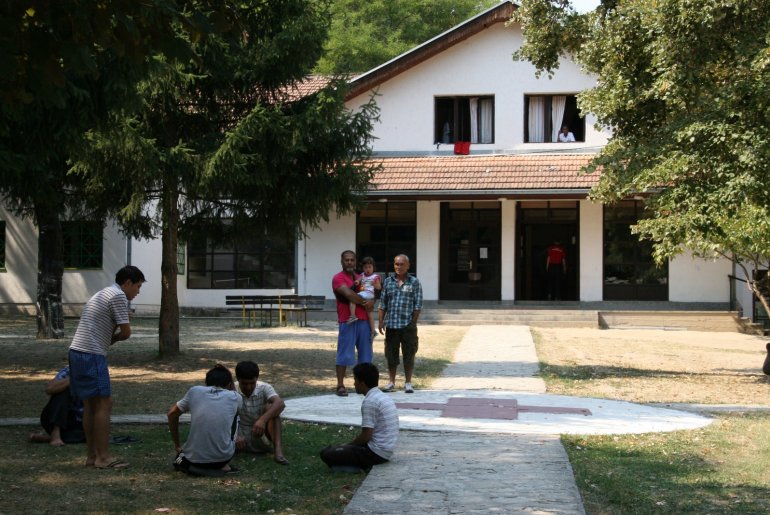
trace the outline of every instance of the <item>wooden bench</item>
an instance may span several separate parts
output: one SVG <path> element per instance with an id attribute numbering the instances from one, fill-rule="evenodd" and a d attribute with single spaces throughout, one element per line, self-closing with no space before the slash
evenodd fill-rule
<path id="1" fill-rule="evenodd" d="M 256 326 L 267 327 L 272 327 L 275 313 L 278 325 L 287 325 L 291 320 L 299 326 L 307 326 L 307 312 L 314 310 L 323 310 L 326 300 L 324 296 L 304 295 L 227 295 L 225 301 L 228 310 L 241 311 L 243 324 L 248 327 Z"/>

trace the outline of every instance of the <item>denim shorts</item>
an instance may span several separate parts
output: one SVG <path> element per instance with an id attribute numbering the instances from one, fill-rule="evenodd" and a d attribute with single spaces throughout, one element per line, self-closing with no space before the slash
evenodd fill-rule
<path id="1" fill-rule="evenodd" d="M 70 350 L 69 355 L 70 377 L 70 391 L 73 397 L 83 400 L 98 397 L 111 397 L 111 389 L 110 378 L 106 356 L 98 354 L 87 353 L 75 350 Z"/>

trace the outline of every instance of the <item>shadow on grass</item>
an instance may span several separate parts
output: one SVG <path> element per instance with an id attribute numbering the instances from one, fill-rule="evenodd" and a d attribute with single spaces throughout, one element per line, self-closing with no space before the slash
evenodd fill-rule
<path id="1" fill-rule="evenodd" d="M 238 361 L 253 360 L 260 365 L 260 380 L 271 383 L 283 398 L 332 393 L 335 385 L 336 330 L 334 326 L 302 328 L 241 329 L 231 320 L 222 328 L 219 320 L 186 320 L 180 334 L 180 355 L 166 357 L 158 356 L 156 337 L 143 338 L 150 320 L 131 325 L 138 337 L 114 345 L 108 356 L 113 388 L 113 414 L 165 414 L 171 404 L 181 398 L 190 386 L 203 384 L 206 371 L 217 363 L 223 363 L 233 370 Z M 6 339 L 0 341 L 0 352 L 4 357 L 0 370 L 0 401 L 6 417 L 37 417 L 46 401 L 44 390 L 46 382 L 67 362 L 68 339 L 39 341 Z M 447 359 L 435 359 L 418 355 L 416 384 L 423 387 L 430 378 L 439 374 L 448 363 Z M 375 363 L 384 375 L 386 367 L 381 338 L 375 340 Z M 29 332 L 34 326 L 28 319 L 21 327 Z M 352 371 L 348 370 L 348 386 L 352 386 Z"/>
<path id="2" fill-rule="evenodd" d="M 629 367 L 607 366 L 572 365 L 568 366 L 540 363 L 540 373 L 544 377 L 573 380 L 601 379 L 610 378 L 656 378 L 707 377 L 755 377 L 758 382 L 770 382 L 768 377 L 763 375 L 759 367 L 755 370 L 738 369 L 734 370 L 724 369 L 720 371 L 694 373 L 678 370 L 644 369 Z"/>

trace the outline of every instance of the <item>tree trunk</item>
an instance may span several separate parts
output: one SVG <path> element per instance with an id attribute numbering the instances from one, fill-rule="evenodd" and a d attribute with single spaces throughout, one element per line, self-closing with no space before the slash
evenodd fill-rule
<path id="1" fill-rule="evenodd" d="M 37 326 L 37 339 L 63 339 L 64 333 L 62 297 L 63 262 L 62 228 L 58 216 L 37 209 L 36 220 L 39 228 L 38 245 L 38 275 L 36 308 Z"/>
<path id="2" fill-rule="evenodd" d="M 179 308 L 177 290 L 177 275 L 178 271 L 177 258 L 178 230 L 179 223 L 178 194 L 175 183 L 167 180 L 164 186 L 162 202 L 162 251 L 161 274 L 161 300 L 159 324 L 159 355 L 164 356 L 176 355 L 180 353 L 179 339 Z"/>

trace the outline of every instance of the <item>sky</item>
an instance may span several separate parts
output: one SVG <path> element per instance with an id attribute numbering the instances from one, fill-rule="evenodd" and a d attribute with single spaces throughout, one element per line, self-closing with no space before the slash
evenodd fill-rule
<path id="1" fill-rule="evenodd" d="M 599 5 L 599 0 L 571 0 L 573 7 L 579 12 L 585 12 L 589 11 L 593 9 Z"/>

